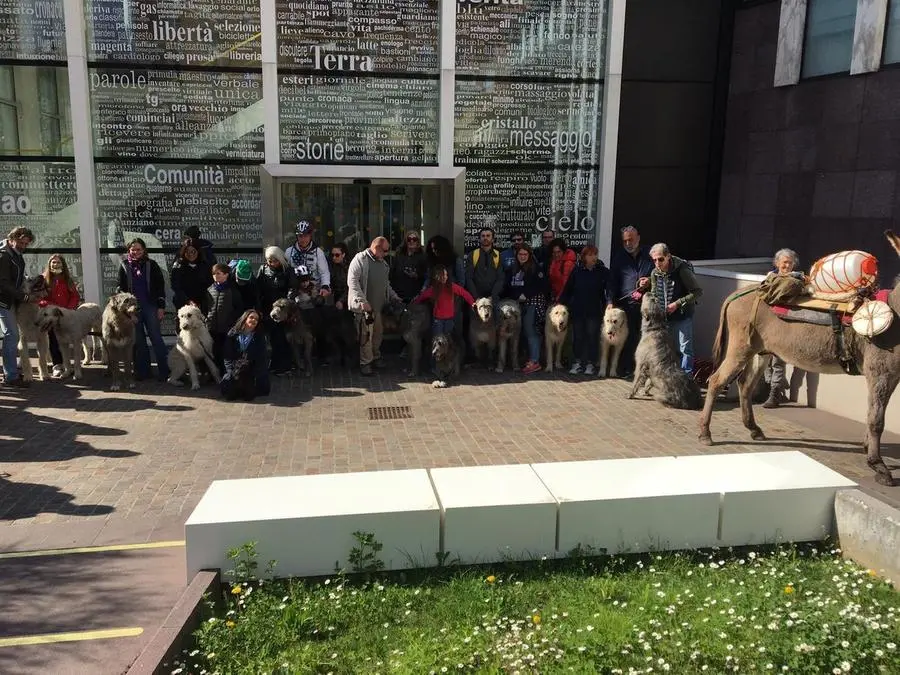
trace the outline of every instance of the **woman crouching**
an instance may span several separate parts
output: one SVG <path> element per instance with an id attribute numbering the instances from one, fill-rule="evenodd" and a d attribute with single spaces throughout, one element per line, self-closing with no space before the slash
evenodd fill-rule
<path id="1" fill-rule="evenodd" d="M 260 316 L 256 310 L 251 309 L 244 312 L 233 328 L 229 331 L 223 346 L 224 374 L 221 384 L 222 396 L 228 400 L 252 400 L 257 396 L 267 396 L 270 392 L 270 385 L 265 338 L 260 326 Z"/>

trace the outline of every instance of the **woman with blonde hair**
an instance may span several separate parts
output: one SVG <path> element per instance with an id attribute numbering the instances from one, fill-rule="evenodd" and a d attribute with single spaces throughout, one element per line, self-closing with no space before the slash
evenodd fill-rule
<path id="1" fill-rule="evenodd" d="M 285 374 L 292 369 L 292 356 L 283 325 L 272 320 L 270 314 L 275 301 L 279 299 L 291 297 L 297 291 L 298 281 L 294 270 L 288 262 L 284 251 L 276 246 L 269 246 L 264 251 L 265 262 L 260 267 L 256 276 L 257 285 L 260 301 L 262 327 L 268 335 L 271 347 L 271 357 L 270 370 L 276 376 Z"/>
<path id="2" fill-rule="evenodd" d="M 81 301 L 80 295 L 65 258 L 59 254 L 53 254 L 49 258 L 42 275 L 50 294 L 38 303 L 40 307 L 51 305 L 73 310 L 77 308 Z M 49 344 L 52 361 L 52 377 L 57 378 L 62 376 L 63 370 L 61 349 L 54 332 L 51 328 L 48 332 Z"/>

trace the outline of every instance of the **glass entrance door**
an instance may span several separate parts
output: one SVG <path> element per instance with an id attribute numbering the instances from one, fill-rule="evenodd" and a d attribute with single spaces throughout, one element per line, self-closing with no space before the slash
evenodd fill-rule
<path id="1" fill-rule="evenodd" d="M 280 218 L 281 244 L 284 248 L 295 242 L 295 224 L 302 219 L 312 222 L 316 230 L 315 239 L 320 247 L 327 248 L 338 242 L 344 242 L 352 255 L 368 246 L 374 236 L 385 236 L 390 242 L 393 251 L 403 244 L 407 232 L 416 231 L 424 244 L 429 238 L 446 230 L 446 215 L 442 216 L 441 185 L 422 183 L 408 184 L 367 181 L 336 181 L 320 182 L 284 180 L 280 181 Z"/>

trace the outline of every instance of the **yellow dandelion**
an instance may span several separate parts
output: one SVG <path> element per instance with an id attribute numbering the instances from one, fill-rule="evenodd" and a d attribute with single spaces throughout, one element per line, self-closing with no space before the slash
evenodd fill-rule
<path id="1" fill-rule="evenodd" d="M 235 623 L 234 621 L 228 620 L 230 621 L 226 621 L 226 627 L 230 628 L 234 628 L 236 624 Z"/>
<path id="2" fill-rule="evenodd" d="M 486 582 L 489 584 L 494 584 L 496 580 L 496 578 L 494 575 L 490 575 L 486 577 Z"/>
<path id="3" fill-rule="evenodd" d="M 794 589 L 793 586 L 789 585 L 784 588 L 784 593 L 786 594 L 790 594 L 794 593 Z"/>
<path id="4" fill-rule="evenodd" d="M 232 595 L 239 595 L 242 593 L 242 589 L 240 585 L 236 585 L 232 587 L 231 592 Z"/>
<path id="5" fill-rule="evenodd" d="M 871 569 L 869 569 L 868 571 L 867 569 L 867 574 L 871 577 L 875 577 L 877 576 L 877 572 L 875 570 Z"/>
<path id="6" fill-rule="evenodd" d="M 537 625 L 541 623 L 541 618 L 540 614 L 534 614 L 532 617 L 532 624 Z"/>

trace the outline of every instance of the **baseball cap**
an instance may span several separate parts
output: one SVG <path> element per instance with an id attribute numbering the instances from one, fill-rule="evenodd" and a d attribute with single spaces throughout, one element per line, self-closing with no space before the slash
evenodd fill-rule
<path id="1" fill-rule="evenodd" d="M 313 226 L 309 221 L 305 220 L 301 220 L 297 223 L 295 231 L 297 235 L 311 234 L 313 230 Z"/>
<path id="2" fill-rule="evenodd" d="M 295 273 L 297 277 L 306 277 L 311 275 L 306 265 L 300 265 L 295 268 Z"/>

